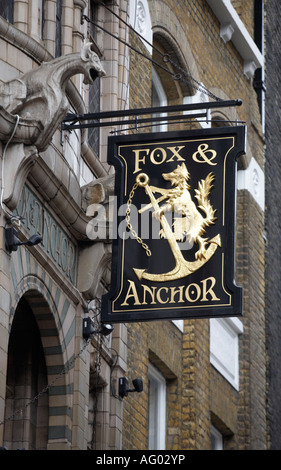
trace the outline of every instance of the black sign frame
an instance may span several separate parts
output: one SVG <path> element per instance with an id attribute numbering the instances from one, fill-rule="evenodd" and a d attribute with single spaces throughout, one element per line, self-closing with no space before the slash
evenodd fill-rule
<path id="1" fill-rule="evenodd" d="M 101 321 L 109 323 L 173 319 L 204 318 L 238 316 L 242 315 L 242 288 L 237 286 L 234 282 L 236 190 L 236 176 L 237 158 L 245 152 L 246 126 L 237 126 L 186 131 L 142 134 L 123 136 L 113 136 L 108 138 L 108 163 L 115 167 L 115 213 L 112 248 L 111 284 L 110 291 L 102 297 Z M 153 225 L 152 221 L 160 220 L 161 237 L 151 237 L 151 226 L 144 237 L 141 218 L 148 207 L 153 205 L 148 225 Z M 176 214 L 175 198 L 182 197 L 181 210 Z M 143 208 L 143 213 L 133 216 L 133 206 L 137 211 Z M 170 222 L 167 227 L 168 214 Z"/>

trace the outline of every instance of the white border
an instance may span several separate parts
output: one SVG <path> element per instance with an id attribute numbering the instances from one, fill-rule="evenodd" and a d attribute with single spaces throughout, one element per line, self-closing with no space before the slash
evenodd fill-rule
<path id="1" fill-rule="evenodd" d="M 239 335 L 243 333 L 243 324 L 238 318 L 234 317 L 228 318 L 214 318 L 210 319 L 210 362 L 236 390 L 239 390 Z M 231 368 L 228 368 L 226 359 L 228 355 L 232 355 L 234 362 Z M 227 338 L 232 341 L 227 343 Z M 222 340 L 220 343 L 220 337 Z"/>
<path id="2" fill-rule="evenodd" d="M 152 56 L 152 47 L 148 44 L 151 44 L 153 40 L 152 27 L 151 17 L 147 0 L 130 0 L 130 8 L 129 13 L 131 26 L 135 29 L 137 33 L 141 35 L 146 41 L 143 42 L 148 51 Z M 141 6 L 142 10 L 144 14 L 144 18 L 143 29 L 140 29 L 139 24 L 137 20 L 138 5 Z M 150 42 L 149 43 L 145 42 L 147 41 Z"/>
<path id="3" fill-rule="evenodd" d="M 152 381 L 157 384 L 157 409 L 153 411 L 157 414 L 157 422 L 156 445 L 156 449 L 149 449 L 152 450 L 165 450 L 166 444 L 166 385 L 166 381 L 163 375 L 150 363 L 148 365 L 148 378 Z"/>
<path id="4" fill-rule="evenodd" d="M 254 41 L 248 32 L 233 6 L 231 4 L 230 0 L 207 0 L 207 2 L 220 22 L 221 26 L 220 36 L 224 42 L 231 40 L 244 60 L 244 73 L 249 80 L 254 74 L 256 69 L 264 66 L 264 58 Z"/>

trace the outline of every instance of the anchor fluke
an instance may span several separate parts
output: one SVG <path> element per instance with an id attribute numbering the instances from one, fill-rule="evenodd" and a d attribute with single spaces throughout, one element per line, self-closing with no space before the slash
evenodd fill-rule
<path id="1" fill-rule="evenodd" d="M 145 269 L 139 269 L 133 268 L 134 271 L 138 279 L 140 280 L 142 279 L 144 272 L 145 274 Z"/>

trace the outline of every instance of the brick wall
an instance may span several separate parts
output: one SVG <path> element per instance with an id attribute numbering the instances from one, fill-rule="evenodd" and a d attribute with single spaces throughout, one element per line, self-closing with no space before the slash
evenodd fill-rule
<path id="1" fill-rule="evenodd" d="M 183 344 L 183 387 L 182 428 L 182 449 L 197 450 L 210 449 L 210 405 L 209 346 L 209 322 L 203 319 L 201 320 L 195 320 L 187 321 L 185 327 L 185 332 Z"/>
<path id="2" fill-rule="evenodd" d="M 211 423 L 217 427 L 224 436 L 224 448 L 229 449 L 266 449 L 265 393 L 266 377 L 266 368 L 264 318 L 265 309 L 264 298 L 265 285 L 264 276 L 264 214 L 250 193 L 246 190 L 238 192 L 237 211 L 236 282 L 244 288 L 244 309 L 243 316 L 244 332 L 240 338 L 240 390 L 234 389 L 210 363 L 209 352 L 209 320 L 186 320 L 183 336 L 179 331 L 175 338 L 169 322 L 157 325 L 128 325 L 128 372 L 145 372 L 149 359 L 161 370 L 167 381 L 167 430 L 166 443 L 167 449 L 210 449 L 211 442 L 210 431 Z M 165 42 L 160 40 L 161 32 L 168 32 L 175 40 L 179 61 L 183 50 L 186 69 L 193 70 L 193 76 L 211 90 L 220 90 L 227 99 L 242 99 L 244 105 L 237 110 L 238 118 L 247 122 L 248 157 L 239 163 L 239 168 L 245 169 L 245 164 L 253 156 L 263 170 L 263 142 L 257 98 L 251 80 L 247 80 L 243 73 L 243 60 L 231 42 L 224 44 L 220 37 L 220 24 L 204 0 L 192 1 L 150 0 L 152 22 L 157 32 L 158 43 L 165 47 Z M 147 429 L 140 421 L 140 413 L 147 417 L 148 396 L 146 390 L 142 396 L 129 396 L 124 403 L 123 448 L 144 448 L 147 444 Z M 131 62 L 130 89 L 131 106 L 136 107 L 149 102 L 149 80 L 143 78 L 142 86 L 139 81 L 149 69 L 144 60 L 133 53 Z M 252 2 L 236 2 L 232 2 L 249 32 L 253 34 L 253 11 Z M 181 83 L 177 83 L 178 99 L 188 93 Z M 169 365 L 171 343 L 178 367 Z M 191 86 L 189 93 L 195 93 Z M 169 379 L 169 370 L 173 374 Z M 230 115 L 226 109 L 225 116 Z M 160 73 L 164 86 L 165 81 Z"/>
<path id="3" fill-rule="evenodd" d="M 211 449 L 210 428 L 212 422 L 224 435 L 224 444 L 226 449 L 266 449 L 266 363 L 265 346 L 264 215 L 254 198 L 246 188 L 238 192 L 237 202 L 236 263 L 236 280 L 244 289 L 244 332 L 240 338 L 240 390 L 235 390 L 209 362 L 209 320 L 191 320 L 185 322 L 183 334 L 171 321 L 128 324 L 127 345 L 127 374 L 130 384 L 135 377 L 142 377 L 144 381 L 144 392 L 131 394 L 123 400 L 123 425 L 118 401 L 116 418 L 112 409 L 111 420 L 119 424 L 112 447 L 117 448 L 122 428 L 122 449 L 148 449 L 148 364 L 153 364 L 161 373 L 166 381 L 166 448 L 178 450 L 189 449 Z M 237 117 L 247 123 L 247 158 L 238 163 L 242 171 L 253 156 L 263 170 L 263 142 L 258 104 L 252 81 L 246 79 L 243 73 L 243 60 L 231 41 L 226 44 L 220 39 L 220 24 L 205 0 L 149 0 L 152 22 L 159 45 L 165 49 L 168 43 L 166 38 L 171 37 L 170 46 L 176 60 L 209 89 L 220 93 L 227 99 L 242 99 L 244 105 L 237 110 Z M 273 126 L 267 130 L 267 181 L 270 189 L 267 193 L 267 313 L 268 349 L 268 411 L 271 448 L 280 448 L 280 405 L 278 398 L 281 382 L 281 376 L 278 372 L 281 357 L 279 323 L 279 293 L 280 263 L 278 247 L 279 241 L 279 191 L 278 139 L 279 113 L 276 105 L 279 101 L 279 61 L 270 57 L 279 58 L 279 42 L 277 20 L 280 16 L 280 6 L 277 1 L 272 2 L 268 11 L 269 23 L 267 35 L 268 59 L 268 123 Z M 151 107 L 151 62 L 130 50 L 130 108 Z M 26 55 L 6 42 L 1 55 L 2 63 L 9 61 L 9 71 L 27 71 L 32 67 L 31 58 L 26 62 Z M 166 87 L 170 105 L 181 101 L 182 97 L 196 92 L 191 85 L 160 76 Z M 233 0 L 233 4 L 249 32 L 253 35 L 253 2 Z M 49 17 L 54 3 L 50 0 L 45 14 L 46 46 L 51 53 L 54 49 L 53 24 Z M 110 83 L 107 90 L 111 97 L 103 103 L 117 103 L 117 88 Z M 147 51 L 142 42 L 130 32 L 131 44 L 148 55 Z M 72 12 L 67 8 L 63 21 L 73 23 Z M 64 52 L 69 52 L 70 38 L 66 35 L 63 42 Z M 1 397 L 4 395 L 5 377 L 0 373 Z M 122 72 L 114 77 L 114 84 L 121 83 Z M 0 309 L 6 311 L 5 298 L 1 296 Z M 0 363 L 6 360 L 5 350 L 1 348 Z M 108 57 L 117 63 L 115 48 Z M 1 285 L 3 291 L 6 280 L 1 271 Z M 28 23 L 18 22 L 21 29 L 26 30 Z M 1 335 L 5 329 L 5 342 L 7 325 L 2 323 Z M 231 114 L 225 109 L 224 118 Z M 111 15 L 106 24 L 112 22 Z"/>
<path id="4" fill-rule="evenodd" d="M 143 108 L 151 106 L 151 69 L 152 65 L 151 62 L 146 59 L 135 52 L 136 51 L 131 50 L 130 57 L 130 69 L 132 73 L 130 81 L 130 90 L 129 94 L 130 100 L 130 108 Z M 146 49 L 139 38 L 135 34 L 131 33 L 130 37 L 131 45 L 144 54 L 149 55 L 148 51 Z"/>
<path id="5" fill-rule="evenodd" d="M 122 449 L 148 449 L 148 398 L 149 386 L 147 377 L 149 362 L 158 369 L 166 380 L 166 403 L 167 407 L 166 418 L 167 433 L 166 438 L 166 447 L 171 450 L 182 450 L 182 406 L 184 391 L 182 387 L 182 378 L 183 374 L 182 363 L 182 334 L 171 321 L 161 322 L 128 324 L 128 352 L 127 363 L 130 388 L 132 388 L 131 381 L 137 377 L 143 377 L 144 390 L 141 394 L 133 393 L 124 399 Z"/>
<path id="6" fill-rule="evenodd" d="M 265 328 L 265 307 L 264 298 L 265 292 L 264 269 L 264 248 L 263 229 L 264 225 L 263 216 L 252 197 L 247 191 L 240 191 L 238 195 L 237 211 L 237 283 L 244 287 L 244 313 L 243 318 L 244 332 L 240 340 L 240 389 L 237 412 L 238 426 L 237 431 L 239 449 L 264 449 L 266 444 L 266 419 L 265 415 L 266 407 L 265 387 L 266 383 Z"/>

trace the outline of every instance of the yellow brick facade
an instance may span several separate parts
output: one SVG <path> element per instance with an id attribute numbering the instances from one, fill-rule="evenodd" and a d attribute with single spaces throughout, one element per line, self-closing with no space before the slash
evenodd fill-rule
<path id="1" fill-rule="evenodd" d="M 128 369 L 132 369 L 138 375 L 145 364 L 150 361 L 161 371 L 167 382 L 167 420 L 166 441 L 167 449 L 211 449 L 211 425 L 215 426 L 224 436 L 224 449 L 266 448 L 265 385 L 264 289 L 264 264 L 263 213 L 246 191 L 239 191 L 237 200 L 236 251 L 236 278 L 238 285 L 244 286 L 244 299 L 243 334 L 239 336 L 240 382 L 239 391 L 235 390 L 210 363 L 210 335 L 209 320 L 195 320 L 185 321 L 183 334 L 177 331 L 178 341 L 172 343 L 173 355 L 176 359 L 177 368 L 169 366 L 171 341 L 170 336 L 176 327 L 159 322 L 141 326 L 142 336 L 147 338 L 146 343 L 140 342 L 139 327 L 134 324 L 128 326 L 129 339 Z M 206 3 L 189 1 L 177 2 L 150 0 L 149 2 L 156 47 L 162 46 L 162 53 L 173 53 L 178 65 L 183 57 L 186 69 L 197 81 L 190 84 L 202 83 L 217 96 L 227 99 L 241 98 L 243 105 L 237 111 L 236 118 L 247 123 L 248 133 L 247 137 L 248 151 L 246 161 L 254 155 L 259 165 L 263 168 L 263 141 L 258 104 L 252 81 L 243 76 L 243 60 L 231 42 L 224 44 L 221 38 L 219 21 Z M 124 404 L 123 445 L 128 449 L 147 448 L 147 435 L 138 424 L 139 416 L 146 409 L 139 397 L 129 397 Z M 134 92 L 131 96 L 131 106 L 149 103 L 143 82 L 149 91 L 150 84 L 138 67 L 144 59 L 137 59 L 132 53 L 131 72 Z M 159 71 L 163 87 L 167 92 L 169 104 L 181 103 L 186 91 L 185 83 L 173 81 L 167 73 Z M 253 2 L 232 2 L 249 32 L 253 35 Z M 251 402 L 260 412 L 260 419 L 252 421 L 250 401 L 244 395 L 253 397 Z M 222 111 L 217 112 L 217 117 L 232 120 L 231 111 Z M 250 364 L 248 354 L 255 343 L 256 361 Z M 178 124 L 168 129 L 191 128 L 195 124 Z M 169 399 L 171 387 L 177 395 L 176 405 Z M 238 167 L 245 170 L 245 160 L 238 162 Z M 176 425 L 170 423 L 169 418 L 173 414 Z M 155 53 L 154 58 L 162 64 L 159 54 Z M 255 334 L 253 323 L 258 327 Z M 191 86 L 189 94 L 195 93 Z M 147 404 L 147 396 L 142 397 Z M 159 341 L 161 348 L 156 348 Z M 133 345 L 138 345 L 136 352 Z"/>
<path id="2" fill-rule="evenodd" d="M 95 334 L 87 346 L 82 336 L 82 322 L 87 307 L 101 298 L 110 283 L 111 240 L 88 240 L 86 234 L 88 200 L 84 192 L 97 180 L 114 174 L 107 164 L 107 137 L 120 130 L 113 126 L 100 129 L 99 156 L 92 150 L 86 130 L 61 133 L 60 124 L 47 149 L 36 154 L 24 173 L 19 170 L 9 199 L 4 197 L 4 209 L 14 211 L 21 209 L 20 199 L 26 186 L 35 193 L 35 207 L 42 207 L 54 226 L 65 231 L 67 238 L 77 249 L 77 282 L 67 279 L 59 263 L 55 265 L 44 248 L 19 247 L 16 253 L 7 253 L 3 232 L 8 219 L 2 209 L 0 217 L 0 445 L 13 449 L 23 446 L 28 449 L 127 450 L 167 449 L 177 451 L 208 450 L 214 447 L 214 428 L 220 437 L 226 450 L 263 450 L 267 448 L 266 410 L 265 281 L 264 209 L 256 192 L 253 176 L 262 179 L 264 168 L 264 139 L 257 95 L 253 86 L 254 76 L 246 78 L 244 53 L 231 40 L 224 42 L 221 37 L 221 22 L 207 0 L 135 0 L 105 1 L 106 7 L 99 1 L 69 0 L 61 2 L 61 55 L 79 52 L 85 43 L 94 39 L 94 45 L 106 73 L 100 80 L 100 111 L 152 107 L 152 86 L 155 69 L 164 92 L 167 106 L 186 102 L 211 101 L 216 97 L 225 100 L 242 99 L 242 107 L 217 109 L 211 112 L 212 127 L 232 125 L 237 121 L 247 126 L 247 152 L 238 162 L 236 231 L 235 280 L 243 289 L 243 315 L 237 323 L 213 323 L 208 319 L 193 319 L 182 322 L 162 321 L 116 324 L 111 336 L 104 338 Z M 3 10 L 0 17 L 0 86 L 55 58 L 57 1 L 14 1 L 13 22 Z M 50 383 L 43 401 L 44 427 L 41 439 L 39 421 L 33 430 L 28 414 L 29 431 L 22 437 L 8 417 L 20 406 L 9 397 L 10 378 L 9 359 L 14 357 L 9 350 L 9 340 L 13 323 L 23 305 L 27 305 L 36 319 L 45 356 L 46 368 L 42 388 Z M 153 373 L 161 377 L 165 399 L 163 429 L 161 444 L 151 444 L 152 418 L 156 412 L 156 404 L 152 402 Z M 78 73 L 66 89 L 71 111 L 80 115 L 89 111 L 89 87 Z M 234 342 L 229 358 L 231 373 L 238 375 L 233 382 L 219 367 L 210 354 L 226 339 L 218 338 L 214 346 L 211 326 Z M 234 0 L 230 4 L 242 22 L 240 34 L 254 39 L 254 2 Z M 131 393 L 122 400 L 118 395 L 118 379 L 123 376 L 143 379 L 143 393 Z M 207 124 L 194 121 L 169 124 L 168 130 L 190 130 Z M 122 20 L 146 33 L 150 43 L 149 47 Z M 106 31 L 90 26 L 91 4 L 100 24 Z M 6 158 L 17 158 L 18 148 L 12 144 Z M 74 359 L 69 371 L 60 378 L 59 373 Z M 151 127 L 139 128 L 137 132 L 151 132 Z M 22 229 L 22 237 L 29 235 L 25 224 Z M 96 307 L 92 307 L 91 316 L 98 317 Z M 140 20 L 139 24 L 129 16 L 133 13 Z M 3 170 L 3 139 L 1 164 Z"/>

